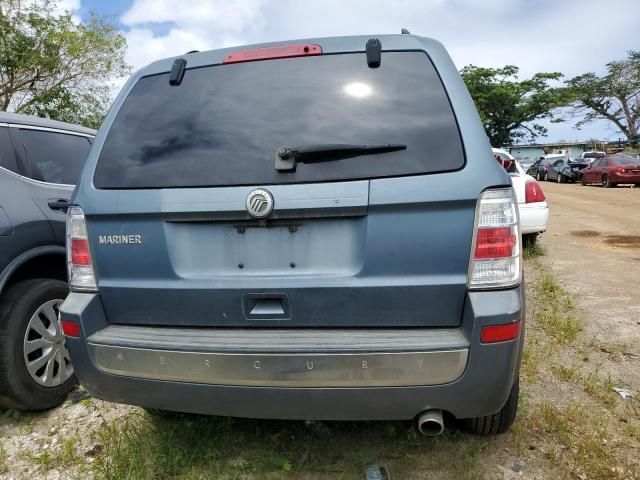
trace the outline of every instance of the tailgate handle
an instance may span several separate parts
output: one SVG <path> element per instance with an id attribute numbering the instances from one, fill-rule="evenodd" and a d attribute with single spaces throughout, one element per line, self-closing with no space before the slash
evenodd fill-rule
<path id="1" fill-rule="evenodd" d="M 282 298 L 263 298 L 256 301 L 254 306 L 250 312 L 250 315 L 254 315 L 259 316 L 263 315 L 276 316 L 281 316 L 285 314 L 284 305 L 283 307 Z"/>

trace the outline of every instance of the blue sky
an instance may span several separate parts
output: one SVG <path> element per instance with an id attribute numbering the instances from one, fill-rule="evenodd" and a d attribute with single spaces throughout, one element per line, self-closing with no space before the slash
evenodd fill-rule
<path id="1" fill-rule="evenodd" d="M 559 71 L 570 77 L 589 71 L 601 74 L 607 61 L 624 58 L 628 49 L 640 49 L 640 1 L 633 0 L 479 0 L 323 0 L 319 3 L 294 0 L 60 0 L 62 6 L 84 19 L 93 11 L 111 17 L 127 36 L 128 44 L 127 61 L 137 69 L 159 58 L 180 54 L 193 49 L 201 50 L 283 39 L 352 34 L 393 33 L 405 27 L 417 34 L 434 37 L 444 43 L 458 68 L 470 64 L 496 67 L 511 63 L 520 67 L 522 78 L 540 71 Z M 548 124 L 549 136 L 538 141 L 578 140 L 593 138 L 616 140 L 620 135 L 608 122 L 600 121 L 577 131 L 570 121 L 559 124 Z"/>

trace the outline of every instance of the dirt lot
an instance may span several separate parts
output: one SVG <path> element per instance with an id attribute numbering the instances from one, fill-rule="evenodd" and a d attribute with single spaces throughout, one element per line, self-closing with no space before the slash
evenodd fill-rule
<path id="1" fill-rule="evenodd" d="M 541 248 L 530 249 L 526 255 L 528 313 L 527 342 L 522 369 L 521 408 L 512 432 L 493 439 L 464 435 L 453 428 L 435 440 L 417 436 L 409 422 L 332 423 L 311 427 L 298 422 L 280 422 L 186 416 L 178 419 L 155 419 L 134 408 L 87 399 L 41 414 L 0 413 L 0 478 L 94 478 L 230 478 L 363 479 L 363 466 L 373 461 L 386 466 L 392 479 L 619 479 L 640 479 L 640 364 L 640 189 L 619 188 L 610 190 L 574 185 L 542 184 L 551 207 L 550 230 L 540 240 Z M 612 388 L 627 388 L 637 397 L 623 400 Z"/>
<path id="2" fill-rule="evenodd" d="M 577 184 L 561 185 L 550 183 L 542 183 L 552 209 L 549 230 L 542 242 L 547 248 L 548 254 L 545 262 L 574 296 L 580 313 L 587 326 L 587 331 L 606 341 L 626 341 L 640 346 L 640 189 L 623 188 L 605 189 L 598 187 L 585 187 Z M 633 374 L 640 375 L 640 370 L 636 369 Z M 637 375 L 633 383 L 639 384 Z"/>

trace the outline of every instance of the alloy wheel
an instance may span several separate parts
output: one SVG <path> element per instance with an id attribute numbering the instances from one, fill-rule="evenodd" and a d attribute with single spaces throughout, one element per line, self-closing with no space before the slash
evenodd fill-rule
<path id="1" fill-rule="evenodd" d="M 55 387 L 64 383 L 72 376 L 74 372 L 66 345 L 59 318 L 59 308 L 64 299 L 55 299 L 48 301 L 39 307 L 29 320 L 24 337 L 23 348 L 25 365 L 32 379 L 38 384 L 44 387 Z"/>

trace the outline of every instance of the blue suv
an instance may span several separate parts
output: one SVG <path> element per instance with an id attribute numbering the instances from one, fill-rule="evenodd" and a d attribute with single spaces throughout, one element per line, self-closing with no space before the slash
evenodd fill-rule
<path id="1" fill-rule="evenodd" d="M 405 34 L 314 39 L 193 53 L 153 63 L 132 76 L 116 100 L 97 135 L 68 215 L 67 242 L 71 293 L 61 307 L 62 326 L 79 381 L 97 398 L 160 410 L 244 417 L 324 420 L 414 419 L 424 434 L 441 433 L 444 411 L 461 421 L 470 431 L 485 434 L 507 431 L 514 419 L 518 400 L 518 376 L 524 329 L 524 309 L 517 205 L 508 175 L 496 162 L 471 97 L 442 44 L 430 39 Z"/>

